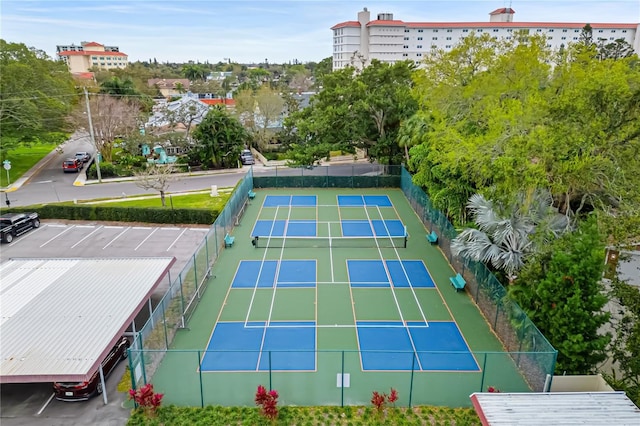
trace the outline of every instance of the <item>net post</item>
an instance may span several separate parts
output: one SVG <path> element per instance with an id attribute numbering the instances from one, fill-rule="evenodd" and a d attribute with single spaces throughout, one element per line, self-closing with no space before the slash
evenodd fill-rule
<path id="1" fill-rule="evenodd" d="M 343 349 L 342 352 L 342 356 L 341 375 L 341 407 L 344 407 L 344 364 L 344 358 L 345 354 Z"/>
<path id="2" fill-rule="evenodd" d="M 412 351 L 412 364 L 411 369 L 410 384 L 409 397 L 409 401 L 408 405 L 410 409 L 412 406 L 412 400 L 413 384 L 414 380 L 415 362 L 416 353 Z"/>
<path id="3" fill-rule="evenodd" d="M 271 356 L 272 352 L 271 349 L 268 353 L 269 367 L 269 389 L 271 392 L 272 388 L 272 369 Z"/>

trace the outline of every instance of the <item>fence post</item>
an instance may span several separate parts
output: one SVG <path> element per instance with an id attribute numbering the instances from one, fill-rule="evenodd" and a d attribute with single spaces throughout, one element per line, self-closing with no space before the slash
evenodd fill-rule
<path id="1" fill-rule="evenodd" d="M 345 353 L 344 355 L 344 350 L 342 350 L 341 373 L 341 407 L 344 407 L 344 359 Z"/>
<path id="2" fill-rule="evenodd" d="M 496 313 L 493 326 L 493 330 L 496 331 L 497 322 L 500 309 L 501 303 L 501 301 L 498 301 L 497 305 L 496 303 Z"/>
<path id="3" fill-rule="evenodd" d="M 199 380 L 200 390 L 201 408 L 204 408 L 203 384 L 202 377 L 202 369 L 200 359 L 201 361 L 201 353 L 199 349 L 197 352 L 198 360 L 198 364 Z"/>
<path id="4" fill-rule="evenodd" d="M 165 302 L 164 297 L 162 303 L 161 309 L 162 307 L 163 331 L 164 329 L 165 343 L 165 348 L 169 350 L 169 344 L 168 339 L 166 322 L 165 309 Z"/>
<path id="5" fill-rule="evenodd" d="M 193 259 L 194 277 L 194 282 L 198 299 L 201 297 L 200 292 L 200 288 L 198 280 L 197 266 L 196 259 L 196 255 L 194 254 L 192 258 Z"/>
<path id="6" fill-rule="evenodd" d="M 135 391 L 136 390 L 135 371 L 133 367 L 133 358 L 130 347 L 127 350 L 129 354 L 128 361 L 130 374 L 131 384 L 131 389 Z M 134 407 L 138 409 L 138 405 L 134 398 Z"/>
<path id="7" fill-rule="evenodd" d="M 272 388 L 272 372 L 271 355 L 272 351 L 269 351 L 268 355 L 269 365 L 269 389 L 271 392 Z"/>
<path id="8" fill-rule="evenodd" d="M 485 352 L 484 355 L 483 365 L 482 370 L 481 383 L 480 392 L 483 392 L 484 386 L 485 375 L 486 369 L 487 356 L 487 352 Z"/>
<path id="9" fill-rule="evenodd" d="M 414 377 L 415 359 L 416 355 L 415 352 L 412 352 L 412 363 L 410 381 L 409 402 L 409 408 L 413 407 L 412 406 L 412 397 L 413 387 Z"/>
<path id="10" fill-rule="evenodd" d="M 183 288 L 183 284 L 181 274 L 178 274 L 179 280 L 178 278 L 180 288 L 181 304 L 181 317 L 182 327 L 185 328 L 185 317 L 184 319 L 185 313 L 184 299 Z"/>

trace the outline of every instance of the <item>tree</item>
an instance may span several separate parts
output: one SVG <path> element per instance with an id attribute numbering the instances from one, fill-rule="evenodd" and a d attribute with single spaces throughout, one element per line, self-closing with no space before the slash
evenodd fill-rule
<path id="1" fill-rule="evenodd" d="M 262 86 L 257 92 L 255 98 L 255 103 L 257 107 L 258 120 L 256 120 L 259 125 L 257 135 L 258 143 L 263 147 L 271 138 L 272 134 L 269 134 L 269 129 L 280 121 L 282 117 L 285 102 L 278 92 L 266 86 Z"/>
<path id="2" fill-rule="evenodd" d="M 171 183 L 175 180 L 175 176 L 173 174 L 176 170 L 172 164 L 161 165 L 157 164 L 148 164 L 145 170 L 135 172 L 135 179 L 134 183 L 139 187 L 145 190 L 154 190 L 159 192 L 161 200 L 162 206 L 166 207 L 165 199 L 165 195 Z"/>
<path id="3" fill-rule="evenodd" d="M 123 136 L 139 132 L 140 104 L 136 99 L 124 98 L 116 98 L 106 95 L 95 94 L 90 97 L 89 105 L 91 113 L 96 149 L 102 155 L 103 161 L 112 162 L 112 156 L 113 144 L 117 137 Z M 74 113 L 72 120 L 77 127 L 88 127 L 88 119 L 84 105 L 81 105 L 79 109 Z"/>
<path id="4" fill-rule="evenodd" d="M 536 191 L 532 194 L 522 194 L 511 204 L 507 206 L 492 202 L 479 194 L 474 195 L 469 199 L 468 207 L 479 229 L 469 228 L 465 229 L 452 241 L 451 248 L 453 253 L 489 265 L 495 270 L 505 271 L 510 284 L 517 278 L 516 274 L 525 264 L 527 257 L 533 254 L 552 239 L 569 230 L 570 223 L 566 216 L 558 214 L 557 210 L 552 207 L 553 199 L 547 191 Z"/>
<path id="5" fill-rule="evenodd" d="M 139 94 L 136 90 L 133 81 L 129 78 L 122 80 L 117 77 L 113 77 L 108 80 L 103 82 L 100 86 L 100 93 L 119 96 L 135 96 Z"/>
<path id="6" fill-rule="evenodd" d="M 233 117 L 221 106 L 214 106 L 207 114 L 203 121 L 197 126 L 192 135 L 199 144 L 198 151 L 203 164 L 216 168 L 231 167 L 237 167 L 239 155 L 244 146 L 247 139 L 247 133 L 238 120 Z"/>
<path id="7" fill-rule="evenodd" d="M 205 81 L 208 74 L 208 69 L 204 66 L 200 64 L 187 64 L 182 67 L 182 74 L 191 81 L 200 80 Z"/>
<path id="8" fill-rule="evenodd" d="M 0 38 L 0 150 L 4 153 L 22 143 L 29 143 L 42 141 L 53 142 L 62 142 L 65 136 L 58 133 L 68 130 L 65 118 L 79 99 L 74 87 L 73 78 L 63 63 L 51 59 L 42 51 L 17 43 L 9 43 Z"/>
<path id="9" fill-rule="evenodd" d="M 570 374 L 588 374 L 594 371 L 598 363 L 606 358 L 606 349 L 611 337 L 609 334 L 599 334 L 599 328 L 609 320 L 609 314 L 602 311 L 607 299 L 603 292 L 601 281 L 604 268 L 605 245 L 594 217 L 590 217 L 579 225 L 575 232 L 567 233 L 542 248 L 520 272 L 518 278 L 510 289 L 510 293 L 554 347 L 558 350 L 556 373 L 566 372 Z"/>

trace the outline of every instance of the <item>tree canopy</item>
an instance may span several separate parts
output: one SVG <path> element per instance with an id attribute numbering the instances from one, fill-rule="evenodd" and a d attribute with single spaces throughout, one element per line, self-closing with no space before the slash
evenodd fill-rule
<path id="1" fill-rule="evenodd" d="M 56 133 L 68 130 L 65 120 L 72 107 L 78 100 L 72 77 L 64 63 L 52 60 L 42 51 L 31 48 L 19 43 L 10 43 L 0 39 L 0 126 L 2 130 L 0 134 L 1 149 L 5 152 L 20 143 L 27 142 L 50 141 L 52 137 L 58 142 L 60 135 Z"/>
<path id="2" fill-rule="evenodd" d="M 247 133 L 239 121 L 233 117 L 221 106 L 215 106 L 209 110 L 203 121 L 196 128 L 192 134 L 193 138 L 201 145 L 195 150 L 198 154 L 203 164 L 209 167 L 218 168 L 228 167 L 227 168 L 237 167 L 240 153 L 244 147 L 247 140 Z"/>

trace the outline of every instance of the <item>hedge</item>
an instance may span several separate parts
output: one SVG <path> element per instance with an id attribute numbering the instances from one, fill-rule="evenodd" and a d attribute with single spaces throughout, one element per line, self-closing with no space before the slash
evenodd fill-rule
<path id="1" fill-rule="evenodd" d="M 206 209 L 162 208 L 110 207 L 90 205 L 50 205 L 35 205 L 23 208 L 18 211 L 37 211 L 41 219 L 56 219 L 79 220 L 131 222 L 177 224 L 200 224 L 211 225 L 219 215 L 219 211 Z M 6 212 L 19 210 L 13 209 L 9 210 L 2 209 Z"/>

